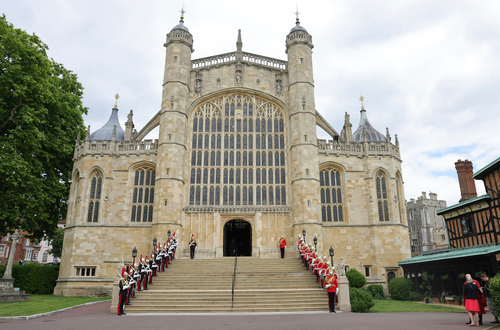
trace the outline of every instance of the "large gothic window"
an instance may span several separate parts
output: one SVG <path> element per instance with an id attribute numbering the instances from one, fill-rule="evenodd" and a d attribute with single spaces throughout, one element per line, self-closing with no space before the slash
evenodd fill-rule
<path id="1" fill-rule="evenodd" d="M 139 168 L 134 173 L 134 186 L 132 199 L 131 222 L 152 222 L 153 216 L 154 192 L 155 178 L 156 170 L 149 168 Z"/>
<path id="2" fill-rule="evenodd" d="M 379 218 L 380 221 L 389 221 L 389 212 L 388 199 L 387 188 L 386 184 L 387 180 L 382 172 L 378 172 L 376 176 L 376 184 L 377 198 Z"/>
<path id="3" fill-rule="evenodd" d="M 343 208 L 343 196 L 341 186 L 341 173 L 336 169 L 327 169 L 320 171 L 320 192 L 322 219 L 323 222 L 340 222 L 344 221 Z"/>
<path id="4" fill-rule="evenodd" d="M 228 95 L 207 102 L 194 109 L 193 123 L 191 160 L 189 198 L 189 205 L 286 205 L 285 150 L 284 116 L 283 111 L 275 104 L 245 95 Z"/>
<path id="5" fill-rule="evenodd" d="M 91 177 L 91 181 L 89 201 L 87 218 L 87 222 L 98 222 L 99 214 L 100 202 L 102 187 L 102 176 L 100 172 L 95 172 Z"/>

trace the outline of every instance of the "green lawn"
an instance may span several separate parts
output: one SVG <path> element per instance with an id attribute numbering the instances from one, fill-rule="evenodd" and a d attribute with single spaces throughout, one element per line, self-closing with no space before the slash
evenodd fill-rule
<path id="1" fill-rule="evenodd" d="M 418 302 L 404 301 L 400 301 L 388 299 L 382 300 L 375 300 L 374 298 L 375 306 L 370 309 L 370 312 L 375 313 L 388 313 L 411 312 L 464 312 L 464 309 L 459 306 L 454 307 L 450 306 L 432 303 L 428 304 Z"/>
<path id="2" fill-rule="evenodd" d="M 111 297 L 101 297 L 97 298 L 89 297 L 65 297 L 49 295 L 30 295 L 30 302 L 0 303 L 0 317 L 19 316 L 25 316 L 48 312 L 57 310 L 86 303 L 111 299 Z"/>

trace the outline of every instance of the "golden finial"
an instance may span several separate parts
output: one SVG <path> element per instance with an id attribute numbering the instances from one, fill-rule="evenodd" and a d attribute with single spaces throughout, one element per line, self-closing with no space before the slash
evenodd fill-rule
<path id="1" fill-rule="evenodd" d="M 362 96 L 362 91 L 361 93 L 360 91 L 361 95 L 359 99 L 361 102 L 361 109 L 364 110 L 365 110 L 364 107 L 363 103 L 364 99 L 363 94 Z"/>
<path id="2" fill-rule="evenodd" d="M 186 7 L 184 4 L 184 2 L 183 2 L 181 10 L 179 11 L 181 14 L 181 22 L 184 18 L 184 14 L 188 11 L 184 10 L 187 8 Z"/>
<path id="3" fill-rule="evenodd" d="M 115 96 L 114 96 L 116 101 L 115 102 L 114 108 L 117 108 L 117 101 L 120 97 L 119 96 L 118 89 L 117 92 Z"/>
<path id="4" fill-rule="evenodd" d="M 296 21 L 299 22 L 299 16 L 300 12 L 298 11 L 298 7 L 296 2 L 296 12 L 293 13 L 296 15 Z"/>

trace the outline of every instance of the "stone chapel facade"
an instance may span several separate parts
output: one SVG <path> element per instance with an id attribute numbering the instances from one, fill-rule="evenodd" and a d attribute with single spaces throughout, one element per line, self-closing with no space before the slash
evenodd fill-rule
<path id="1" fill-rule="evenodd" d="M 169 231 L 178 233 L 181 257 L 187 254 L 189 236 L 194 233 L 198 241 L 197 258 L 221 258 L 227 255 L 228 242 L 233 239 L 237 242 L 239 255 L 263 258 L 279 258 L 278 238 L 283 235 L 288 242 L 287 257 L 296 257 L 295 241 L 305 229 L 307 243 L 317 237 L 319 254 L 328 256 L 330 245 L 335 249 L 334 263 L 339 263 L 341 255 L 348 266 L 366 274 L 368 282 L 387 286 L 388 279 L 403 275 L 397 261 L 410 257 L 410 252 L 398 137 L 392 144 L 388 129 L 385 136 L 371 126 L 362 107 L 359 128 L 354 133 L 346 111 L 344 127 L 339 135 L 315 109 L 311 34 L 297 22 L 286 37 L 286 61 L 243 52 L 240 32 L 235 52 L 192 60 L 193 37 L 182 20 L 166 35 L 166 53 L 161 109 L 139 133 L 134 128 L 132 111 L 122 130 L 116 105 L 107 124 L 92 134 L 88 133 L 85 141 L 77 141 L 74 160 L 74 170 L 59 278 L 55 295 L 110 294 L 120 257 L 131 263 L 131 250 L 136 246 L 140 256 L 150 254 L 154 237 L 163 244 Z M 331 135 L 331 140 L 317 140 L 316 125 Z M 144 140 L 145 136 L 159 125 L 159 140 Z"/>

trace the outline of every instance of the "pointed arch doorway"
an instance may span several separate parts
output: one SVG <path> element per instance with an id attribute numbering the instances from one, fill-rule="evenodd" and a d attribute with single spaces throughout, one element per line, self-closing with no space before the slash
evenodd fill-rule
<path id="1" fill-rule="evenodd" d="M 235 219 L 227 222 L 224 226 L 224 238 L 223 240 L 224 244 L 223 248 L 224 252 L 223 256 L 252 256 L 252 228 L 250 223 L 244 220 L 239 219 Z"/>

